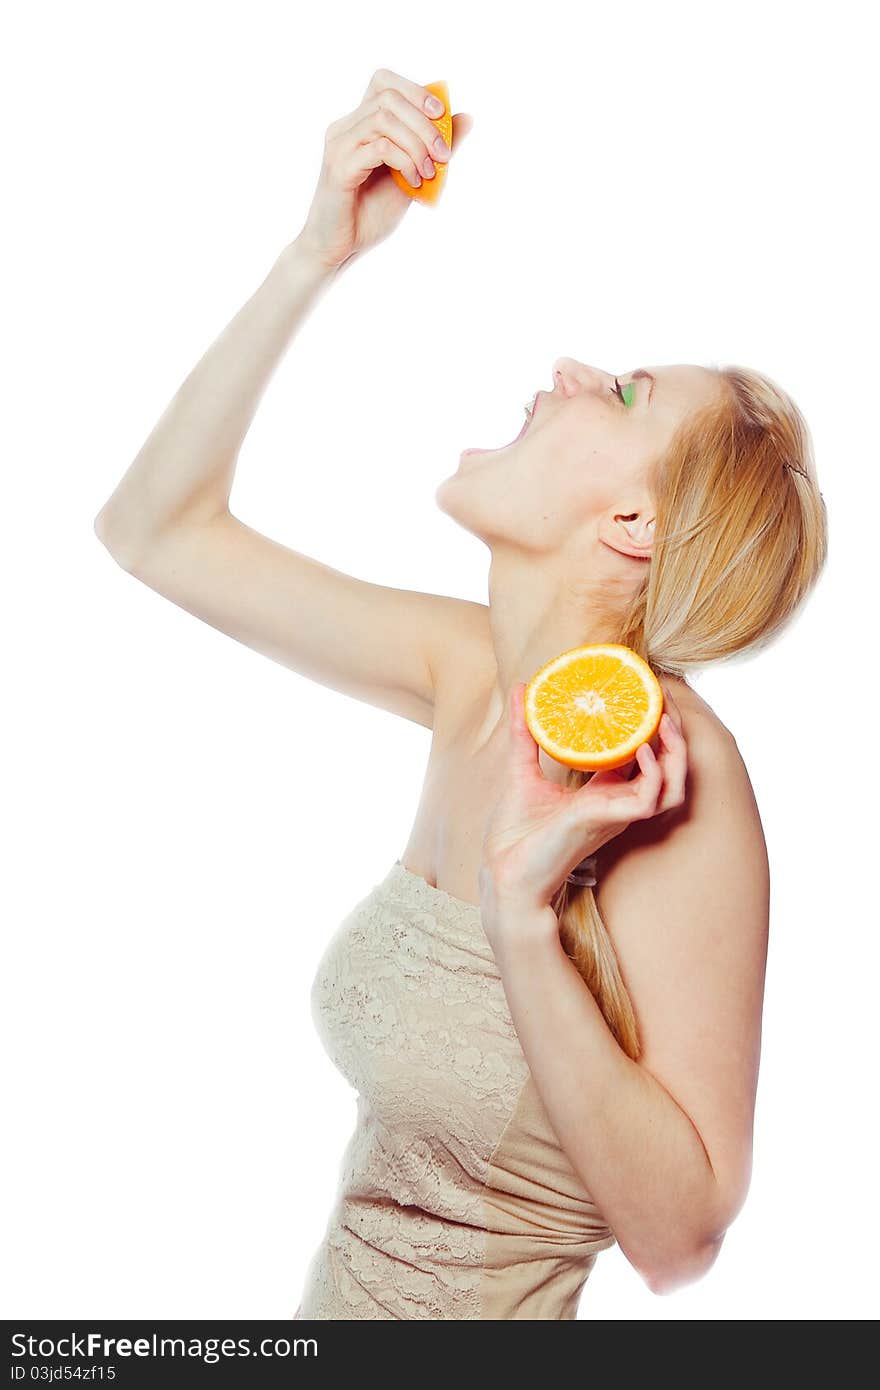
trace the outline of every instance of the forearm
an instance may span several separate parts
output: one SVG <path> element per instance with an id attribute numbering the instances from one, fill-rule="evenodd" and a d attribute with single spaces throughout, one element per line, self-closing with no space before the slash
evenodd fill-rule
<path id="1" fill-rule="evenodd" d="M 692 1122 L 664 1087 L 620 1049 L 594 998 L 562 946 L 555 913 L 550 908 L 524 916 L 509 907 L 507 927 L 501 919 L 493 925 L 493 947 L 518 1037 L 551 1123 L 575 1171 L 613 1231 L 624 1254 L 653 1287 L 663 1288 L 697 1277 L 713 1260 L 723 1235 L 718 1187 L 706 1150 Z"/>
<path id="2" fill-rule="evenodd" d="M 305 317 L 336 275 L 316 265 L 295 240 L 283 249 L 266 278 L 217 338 L 184 381 L 95 521 L 96 533 L 110 549 L 134 556 L 177 517 L 215 515 L 228 506 L 238 454 L 268 381 Z"/>

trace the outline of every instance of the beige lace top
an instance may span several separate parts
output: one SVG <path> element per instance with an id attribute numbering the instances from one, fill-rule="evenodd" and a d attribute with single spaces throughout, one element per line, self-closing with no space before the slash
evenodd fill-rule
<path id="1" fill-rule="evenodd" d="M 552 1130 L 518 1041 L 495 959 L 482 927 L 480 908 L 430 885 L 398 861 L 340 924 L 320 961 L 311 991 L 312 1012 L 319 1035 L 331 1059 L 357 1092 L 357 1120 L 340 1165 L 338 1194 L 321 1243 L 310 1262 L 296 1319 L 575 1319 L 580 1294 L 599 1252 L 615 1239 L 578 1179 Z"/>

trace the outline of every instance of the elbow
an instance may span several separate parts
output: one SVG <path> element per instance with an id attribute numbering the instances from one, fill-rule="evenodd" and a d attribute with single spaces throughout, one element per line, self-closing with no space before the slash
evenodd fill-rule
<path id="1" fill-rule="evenodd" d="M 716 1190 L 715 1200 L 700 1222 L 691 1227 L 687 1236 L 683 1234 L 683 1225 L 679 1227 L 682 1237 L 674 1248 L 659 1251 L 637 1267 L 651 1292 L 660 1295 L 670 1294 L 703 1278 L 715 1263 L 727 1231 L 744 1203 L 749 1183 L 749 1170 L 746 1164 L 737 1182 Z"/>
<path id="2" fill-rule="evenodd" d="M 93 525 L 94 532 L 100 542 L 108 551 L 112 551 L 107 515 L 106 507 L 101 509 L 95 518 Z"/>
<path id="3" fill-rule="evenodd" d="M 114 514 L 116 510 L 113 504 L 112 495 L 104 504 L 94 519 L 94 530 L 99 539 L 106 545 L 109 537 L 118 528 L 114 523 Z"/>
<path id="4" fill-rule="evenodd" d="M 681 1288 L 698 1281 L 706 1275 L 716 1260 L 724 1238 L 723 1234 L 707 1241 L 684 1254 L 677 1253 L 675 1257 L 661 1263 L 654 1263 L 648 1268 L 641 1271 L 643 1280 L 654 1295 L 666 1295 L 676 1292 Z"/>
<path id="5" fill-rule="evenodd" d="M 118 537 L 113 536 L 109 525 L 105 507 L 96 516 L 93 524 L 94 532 L 100 542 L 121 568 L 130 571 L 131 567 L 131 558 L 119 541 Z"/>

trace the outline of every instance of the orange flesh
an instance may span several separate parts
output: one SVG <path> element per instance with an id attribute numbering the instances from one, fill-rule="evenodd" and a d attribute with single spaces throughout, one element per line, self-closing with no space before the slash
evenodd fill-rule
<path id="1" fill-rule="evenodd" d="M 593 770 L 618 766 L 632 759 L 639 745 L 649 740 L 656 731 L 663 709 L 662 691 L 652 670 L 634 652 L 617 644 L 593 644 L 576 648 L 549 663 L 531 679 L 525 695 L 526 719 L 535 741 L 557 760 L 568 765 Z"/>

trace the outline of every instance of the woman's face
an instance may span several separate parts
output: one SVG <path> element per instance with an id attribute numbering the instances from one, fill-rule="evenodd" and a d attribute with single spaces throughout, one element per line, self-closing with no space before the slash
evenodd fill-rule
<path id="1" fill-rule="evenodd" d="M 560 547 L 572 534 L 621 512 L 645 514 L 654 504 L 648 486 L 651 465 L 662 455 L 682 419 L 721 390 L 717 374 L 708 368 L 689 364 L 640 369 L 616 377 L 626 400 L 619 399 L 612 374 L 562 356 L 553 364 L 554 389 L 539 392 L 532 420 L 518 439 L 494 450 L 463 451 L 457 471 L 441 483 L 434 495 L 440 509 L 487 543 L 506 542 L 537 550 Z"/>

